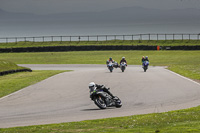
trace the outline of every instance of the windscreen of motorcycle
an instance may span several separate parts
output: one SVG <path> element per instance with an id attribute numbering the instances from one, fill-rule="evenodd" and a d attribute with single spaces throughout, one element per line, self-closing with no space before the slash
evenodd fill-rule
<path id="1" fill-rule="evenodd" d="M 90 87 L 89 90 L 90 88 L 90 92 L 91 94 L 96 91 L 96 87 Z"/>

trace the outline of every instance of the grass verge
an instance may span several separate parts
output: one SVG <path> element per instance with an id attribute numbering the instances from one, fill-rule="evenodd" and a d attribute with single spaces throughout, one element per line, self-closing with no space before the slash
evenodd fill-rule
<path id="1" fill-rule="evenodd" d="M 187 46 L 191 46 L 200 45 L 200 41 L 198 40 L 132 40 L 134 41 L 130 40 L 113 40 L 109 41 L 73 41 L 67 41 L 59 42 L 61 41 L 45 42 L 31 42 L 27 41 L 25 42 L 11 43 L 0 43 L 0 48 L 8 48 L 25 47 L 37 47 L 54 46 L 78 46 L 95 45 L 145 45 L 158 46 L 156 45 L 163 46 L 182 46 L 186 45 Z"/>
<path id="2" fill-rule="evenodd" d="M 4 60 L 0 60 L 0 72 L 12 70 L 16 70 L 25 69 L 29 69 L 24 67 L 19 66 L 12 62 Z"/>
<path id="3" fill-rule="evenodd" d="M 0 98 L 14 92 L 19 90 L 30 85 L 34 84 L 47 78 L 54 75 L 62 72 L 66 72 L 67 71 L 63 71 L 57 70 L 59 71 L 52 71 L 49 70 L 45 71 L 37 71 L 27 72 L 23 72 L 12 74 L 6 75 L 4 76 L 0 76 Z"/>

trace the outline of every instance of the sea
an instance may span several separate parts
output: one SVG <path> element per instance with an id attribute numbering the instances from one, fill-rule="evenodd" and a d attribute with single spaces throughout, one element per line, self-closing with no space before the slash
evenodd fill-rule
<path id="1" fill-rule="evenodd" d="M 0 21 L 0 42 L 5 42 L 4 38 L 15 37 L 32 37 L 53 36 L 87 36 L 108 35 L 126 35 L 147 34 L 200 34 L 200 22 L 181 22 L 155 23 L 157 22 L 151 23 L 97 23 L 69 23 L 62 21 L 30 21 L 26 22 L 20 21 Z M 155 37 L 151 38 L 152 39 L 156 39 L 156 35 Z M 191 38 L 198 38 L 195 36 Z"/>

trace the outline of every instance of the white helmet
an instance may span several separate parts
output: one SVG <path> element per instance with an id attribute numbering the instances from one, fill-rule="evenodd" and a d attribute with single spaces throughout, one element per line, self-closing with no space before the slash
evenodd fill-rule
<path id="1" fill-rule="evenodd" d="M 122 57 L 122 59 L 125 59 L 125 57 Z"/>
<path id="2" fill-rule="evenodd" d="M 95 83 L 94 82 L 90 82 L 89 85 L 89 89 L 93 88 L 94 86 L 95 88 Z"/>

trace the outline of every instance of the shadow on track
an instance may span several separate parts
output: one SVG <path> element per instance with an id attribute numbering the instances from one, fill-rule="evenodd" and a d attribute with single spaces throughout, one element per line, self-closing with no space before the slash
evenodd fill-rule
<path id="1" fill-rule="evenodd" d="M 100 108 L 92 109 L 84 109 L 80 111 L 93 111 L 97 110 L 100 111 L 104 111 L 110 109 L 108 110 L 113 109 L 117 109 L 114 107 L 109 107 L 105 109 L 98 109 Z"/>

